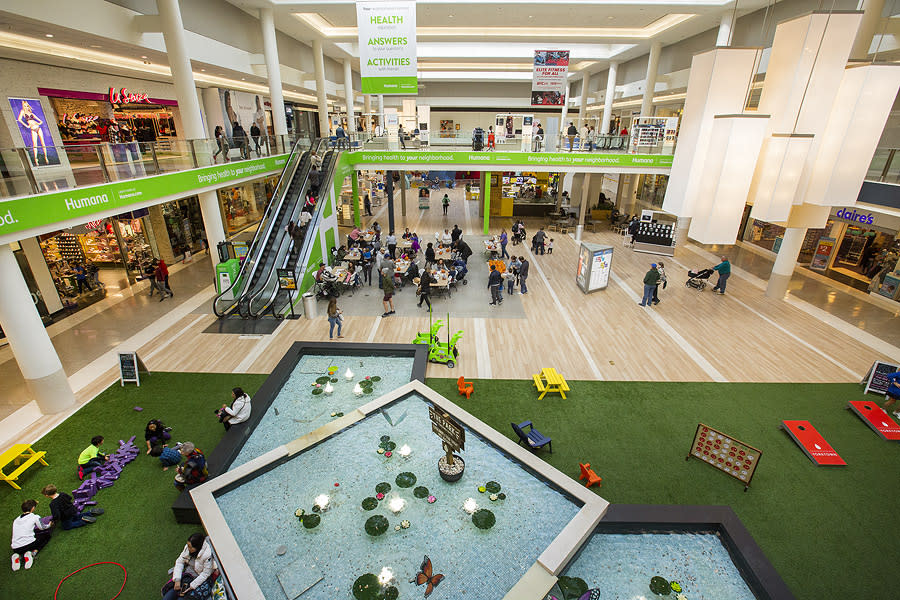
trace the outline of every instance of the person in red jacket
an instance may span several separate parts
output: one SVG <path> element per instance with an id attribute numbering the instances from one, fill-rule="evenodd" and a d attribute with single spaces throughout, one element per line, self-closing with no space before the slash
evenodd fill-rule
<path id="1" fill-rule="evenodd" d="M 170 297 L 174 296 L 174 294 L 171 290 L 168 283 L 169 273 L 164 260 L 160 259 L 154 272 L 154 279 L 156 280 L 157 286 L 163 294 L 160 299 L 162 302 L 166 297 L 166 293 Z"/>

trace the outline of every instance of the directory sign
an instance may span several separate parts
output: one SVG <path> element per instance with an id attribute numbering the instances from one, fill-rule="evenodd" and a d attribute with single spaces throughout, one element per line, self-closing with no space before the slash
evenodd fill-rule
<path id="1" fill-rule="evenodd" d="M 590 279 L 588 291 L 592 291 L 605 288 L 608 286 L 613 250 L 611 247 L 594 253 Z"/>
<path id="2" fill-rule="evenodd" d="M 566 101 L 568 82 L 569 50 L 536 50 L 534 57 L 531 106 L 563 106 Z"/>
<path id="3" fill-rule="evenodd" d="M 378 1 L 374 2 L 356 2 L 361 81 L 361 91 L 365 94 L 416 94 L 418 90 L 417 81 L 416 36 L 416 3 L 412 1 Z"/>
<path id="4" fill-rule="evenodd" d="M 761 451 L 708 426 L 701 423 L 697 427 L 693 443 L 686 460 L 694 457 L 745 483 L 745 492 L 749 486 L 761 456 Z"/>

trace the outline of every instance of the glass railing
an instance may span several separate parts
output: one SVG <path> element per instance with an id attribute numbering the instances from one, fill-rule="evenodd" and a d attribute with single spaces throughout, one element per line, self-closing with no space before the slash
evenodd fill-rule
<path id="1" fill-rule="evenodd" d="M 652 144 L 641 144 L 631 149 L 631 135 L 607 135 L 591 136 L 585 140 L 577 134 L 572 141 L 566 134 L 559 134 L 555 140 L 536 135 L 532 137 L 529 151 L 536 152 L 626 153 L 631 152 L 638 154 L 674 154 L 675 144 L 674 140 L 667 143 L 662 141 Z M 390 148 L 387 135 L 380 135 L 355 132 L 340 139 L 334 136 L 327 139 L 331 148 L 341 148 L 373 150 L 429 150 L 444 149 L 449 150 L 478 149 L 470 133 L 431 132 L 425 140 L 419 135 L 406 135 L 402 141 L 398 140 L 396 148 Z M 500 151 L 517 152 L 522 151 L 522 135 L 516 135 L 511 137 L 495 138 L 495 150 Z M 487 151 L 487 134 L 485 134 L 479 148 Z"/>
<path id="2" fill-rule="evenodd" d="M 871 181 L 896 184 L 900 184 L 900 153 L 898 149 L 888 148 L 877 148 L 871 162 L 866 176 L 866 180 Z"/>
<path id="3" fill-rule="evenodd" d="M 136 142 L 79 144 L 78 143 L 32 148 L 0 148 L 0 198 L 23 196 L 192 169 L 222 163 L 289 153 L 295 140 L 294 135 L 249 137 L 244 140 L 230 138 L 227 145 L 212 139 L 186 140 L 158 140 L 154 142 Z"/>

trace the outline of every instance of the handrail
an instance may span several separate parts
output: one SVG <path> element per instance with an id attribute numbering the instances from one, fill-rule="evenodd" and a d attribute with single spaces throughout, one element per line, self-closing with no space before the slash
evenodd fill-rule
<path id="1" fill-rule="evenodd" d="M 321 172 L 320 194 L 315 211 L 309 223 L 300 249 L 297 256 L 298 265 L 304 258 L 308 258 L 311 246 L 315 238 L 314 234 L 319 222 L 327 200 L 323 201 L 322 193 L 325 189 L 326 184 L 330 187 L 339 157 L 339 152 L 333 151 L 327 153 L 323 161 L 323 168 Z M 265 286 L 250 302 L 250 317 L 257 318 L 264 315 L 267 310 L 271 310 L 275 315 L 275 308 L 273 304 L 277 298 L 280 291 L 276 285 L 271 289 L 268 297 L 262 305 L 260 309 L 254 312 L 252 306 L 254 301 L 265 293 Z M 281 262 L 273 265 L 273 273 L 277 273 L 277 268 L 286 268 L 294 246 L 292 239 L 286 254 Z M 271 272 L 268 279 L 272 280 Z"/>
<path id="2" fill-rule="evenodd" d="M 293 178 L 295 172 L 301 162 L 301 155 L 299 151 L 304 140 L 297 140 L 293 146 L 273 195 L 272 200 L 266 208 L 260 224 L 268 223 L 268 228 L 271 228 L 271 224 L 284 199 L 286 187 Z M 256 261 L 249 258 L 253 252 L 249 252 L 247 260 L 242 264 L 238 275 L 229 287 L 216 296 L 213 302 L 214 313 L 221 318 L 230 313 L 240 301 L 242 294 L 234 295 L 235 287 L 240 281 L 241 286 L 248 285 L 256 269 Z M 260 241 L 265 238 L 261 237 L 264 227 L 259 225 L 250 246 L 251 251 L 257 248 Z M 225 309 L 219 309 L 220 300 L 230 292 L 232 297 L 225 300 L 231 304 Z"/>

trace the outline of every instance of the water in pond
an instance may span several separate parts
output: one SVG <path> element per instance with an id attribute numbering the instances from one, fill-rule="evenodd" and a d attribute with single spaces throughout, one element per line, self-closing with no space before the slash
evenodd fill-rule
<path id="1" fill-rule="evenodd" d="M 659 597 L 651 593 L 650 582 L 655 575 L 669 582 L 676 581 L 681 587 L 681 593 L 689 600 L 754 600 L 755 597 L 740 574 L 718 536 L 714 534 L 679 533 L 665 534 L 648 533 L 618 534 L 597 532 L 593 535 L 574 560 L 564 570 L 563 575 L 582 579 L 589 589 L 598 589 L 595 600 L 635 600 Z M 676 593 L 670 592 L 669 598 L 676 598 Z"/>
<path id="2" fill-rule="evenodd" d="M 362 405 L 409 382 L 412 376 L 413 357 L 303 355 L 291 375 L 241 450 L 231 467 L 240 465 L 277 447 L 304 435 L 335 419 L 332 413 L 348 413 Z M 325 377 L 330 367 L 336 370 L 333 376 L 337 381 L 331 384 L 334 390 L 332 394 L 312 395 L 317 378 Z M 358 396 L 353 393 L 354 385 L 367 376 L 382 378 L 374 385 L 371 393 Z M 347 368 L 354 375 L 351 379 L 346 379 Z"/>
<path id="3" fill-rule="evenodd" d="M 459 483 L 446 483 L 439 477 L 436 466 L 443 453 L 439 439 L 432 432 L 426 401 L 416 394 L 386 408 L 390 421 L 380 411 L 216 499 L 244 556 L 268 600 L 286 599 L 285 588 L 297 594 L 311 585 L 300 600 L 352 599 L 354 582 L 367 573 L 384 576 L 403 598 L 423 597 L 427 586 L 413 583 L 427 554 L 433 567 L 431 576 L 444 575 L 432 598 L 465 598 L 471 600 L 495 600 L 504 597 L 581 507 L 468 430 L 463 456 L 467 467 Z M 303 525 L 295 515 L 297 508 L 309 513 L 316 502 L 327 506 Z M 375 537 L 366 532 L 366 523 L 385 522 L 387 531 Z M 481 525 L 496 521 L 490 529 L 481 529 L 472 521 L 476 514 Z M 480 485 L 495 491 L 494 501 L 489 491 L 479 492 Z"/>

